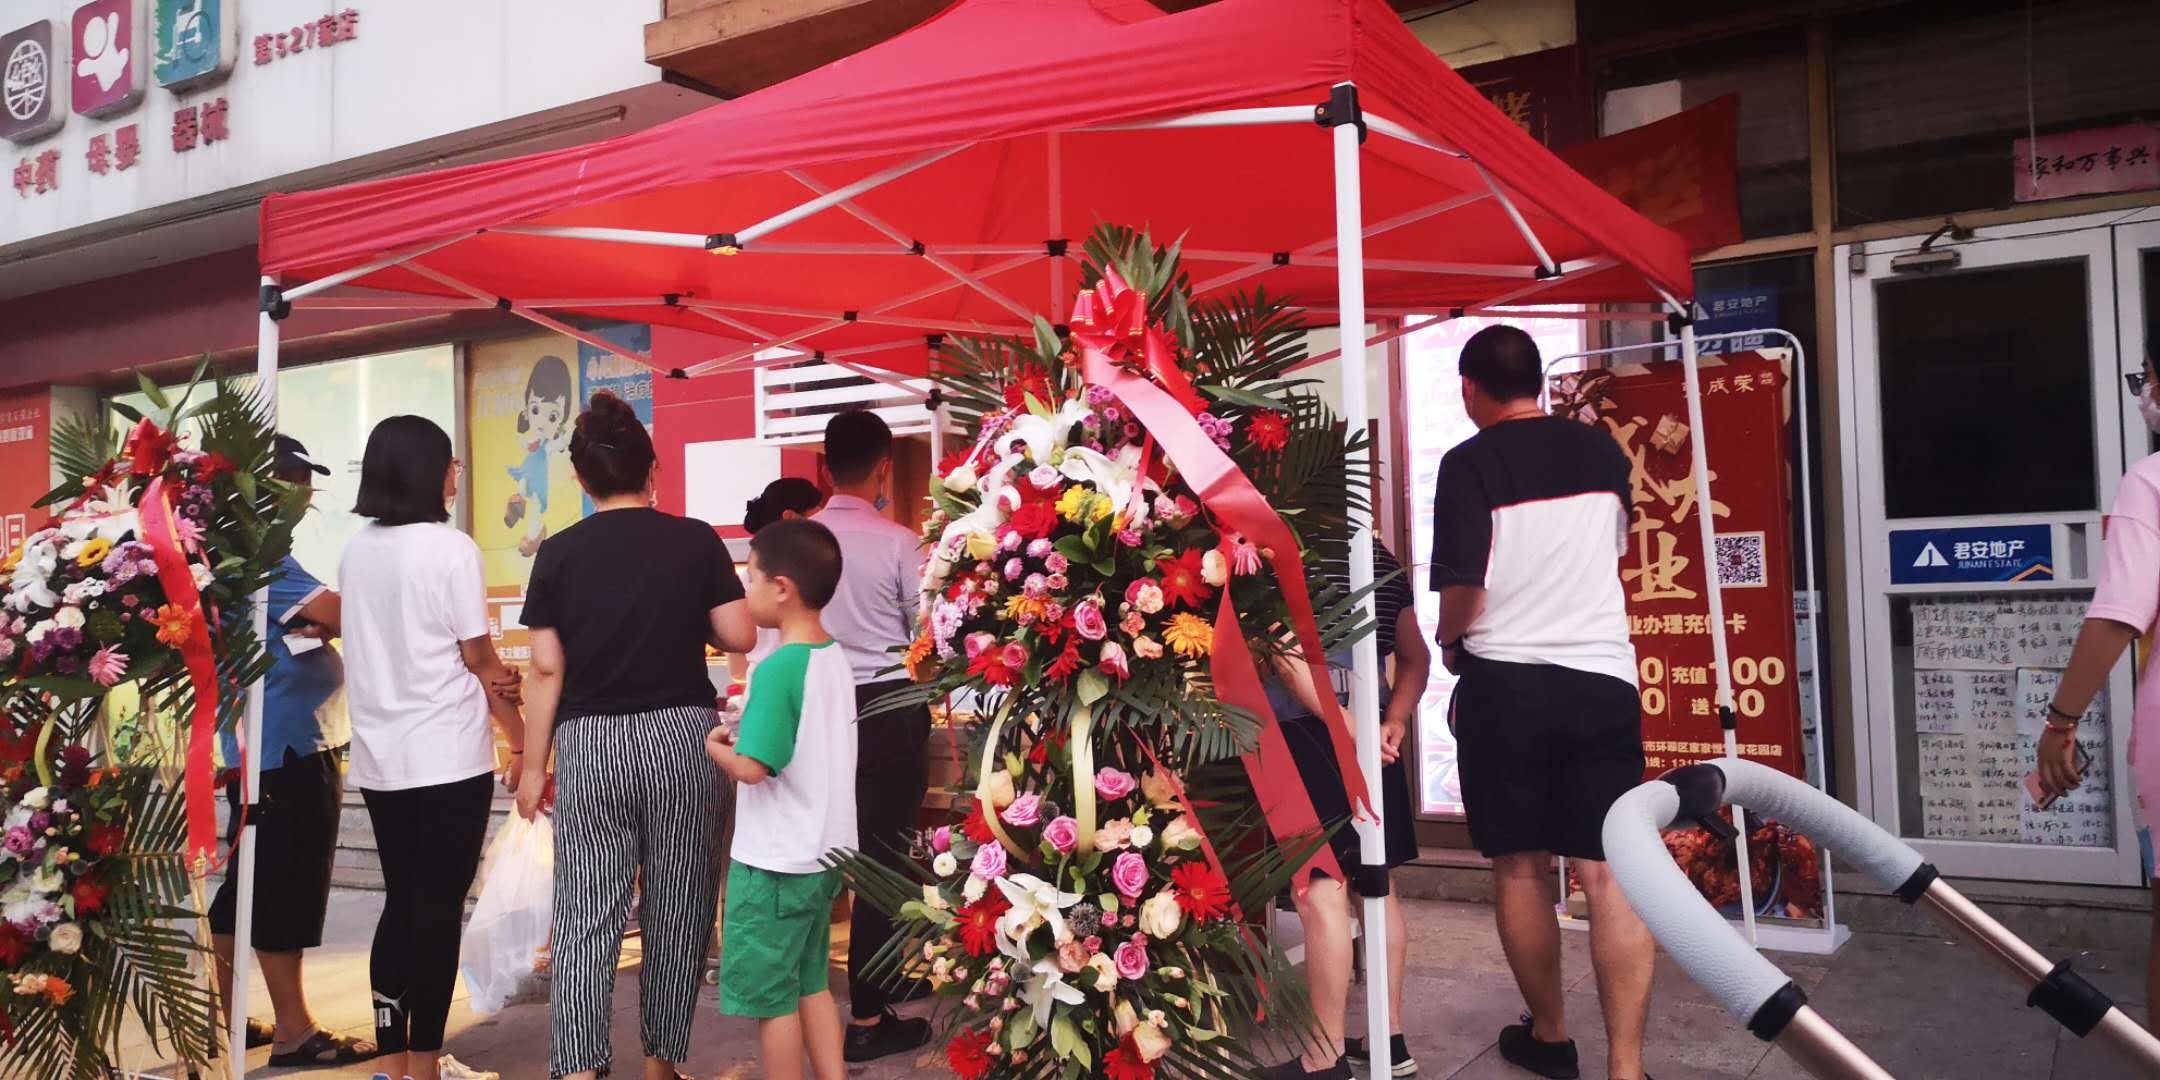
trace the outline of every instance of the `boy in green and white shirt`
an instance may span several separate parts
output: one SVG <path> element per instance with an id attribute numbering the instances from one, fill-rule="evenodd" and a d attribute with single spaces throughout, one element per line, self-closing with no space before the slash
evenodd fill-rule
<path id="1" fill-rule="evenodd" d="M 838 874 L 821 866 L 826 853 L 857 847 L 854 787 L 857 752 L 854 682 L 848 660 L 821 624 L 820 612 L 836 590 L 841 568 L 840 548 L 828 529 L 810 520 L 788 519 L 765 526 L 753 539 L 745 589 L 749 610 L 759 626 L 779 629 L 782 643 L 754 669 L 739 729 L 732 745 L 724 728 L 716 728 L 706 744 L 713 761 L 740 785 L 728 880 L 720 986 L 722 1012 L 758 1019 L 766 1076 L 785 1079 L 799 1076 L 805 1053 L 820 1080 L 843 1078 L 841 1018 L 828 987 L 829 911 L 840 886 Z"/>

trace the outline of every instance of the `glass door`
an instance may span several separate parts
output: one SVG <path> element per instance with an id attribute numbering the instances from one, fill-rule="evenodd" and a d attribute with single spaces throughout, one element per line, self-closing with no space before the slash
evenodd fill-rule
<path id="1" fill-rule="evenodd" d="M 2131 664 L 2121 663 L 2080 731 L 2094 762 L 2085 788 L 2043 810 L 2032 806 L 2023 785 L 2044 716 L 2089 599 L 2101 552 L 2101 518 L 2124 467 L 2123 396 L 2116 328 L 2116 257 L 2104 221 L 2083 229 L 2057 222 L 1993 230 L 1987 239 L 1923 250 L 1918 240 L 1871 245 L 1848 262 L 1844 317 L 1852 489 L 1847 523 L 1858 559 L 1860 765 L 1864 811 L 1920 848 L 1945 874 L 2135 885 L 2140 871 L 2126 759 Z"/>

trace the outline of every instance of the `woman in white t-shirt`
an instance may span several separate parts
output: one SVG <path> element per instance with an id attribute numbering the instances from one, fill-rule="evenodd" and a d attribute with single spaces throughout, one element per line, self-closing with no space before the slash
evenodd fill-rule
<path id="1" fill-rule="evenodd" d="M 464 904 L 477 870 L 490 816 L 496 761 L 491 716 L 513 750 L 509 779 L 514 791 L 524 731 L 511 673 L 491 646 L 480 549 L 447 521 L 459 474 L 448 435 L 425 417 L 393 416 L 374 427 L 365 450 L 355 513 L 371 520 L 347 545 L 340 565 L 348 707 L 352 731 L 348 782 L 362 791 L 375 835 L 387 892 L 369 958 L 382 1076 L 435 1080 L 494 1078 L 440 1052 L 455 983 Z"/>

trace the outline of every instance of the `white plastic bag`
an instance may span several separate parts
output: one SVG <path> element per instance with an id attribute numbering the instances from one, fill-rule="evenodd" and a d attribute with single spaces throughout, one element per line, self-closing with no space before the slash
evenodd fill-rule
<path id="1" fill-rule="evenodd" d="M 470 995 L 469 1006 L 477 1014 L 496 1013 L 535 977 L 536 962 L 548 944 L 551 925 L 554 851 L 551 819 L 544 814 L 529 822 L 513 812 L 490 846 L 483 869 L 482 891 L 463 934 L 459 966 Z"/>

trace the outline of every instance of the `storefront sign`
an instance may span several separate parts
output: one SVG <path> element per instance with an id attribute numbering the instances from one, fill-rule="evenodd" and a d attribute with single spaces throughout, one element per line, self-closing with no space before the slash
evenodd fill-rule
<path id="1" fill-rule="evenodd" d="M 338 13 L 299 23 L 290 28 L 256 35 L 253 40 L 254 64 L 264 65 L 309 51 L 357 39 L 361 14 L 356 9 L 346 8 Z"/>
<path id="2" fill-rule="evenodd" d="M 1727 337 L 1715 336 L 1739 331 L 1775 328 L 1778 324 L 1778 292 L 1773 286 L 1735 290 L 1716 290 L 1699 292 L 1695 301 L 1695 332 L 1704 356 L 1755 351 L 1772 345 L 1769 335 L 1756 333 Z"/>
<path id="3" fill-rule="evenodd" d="M 1543 145 L 1555 149 L 1587 141 L 1595 135 L 1592 85 L 1583 69 L 1579 48 L 1564 46 L 1463 68 L 1457 73 L 1506 116 Z"/>
<path id="4" fill-rule="evenodd" d="M 177 93 L 219 81 L 231 73 L 237 52 L 237 20 L 234 10 L 235 0 L 155 0 L 156 53 L 154 71 L 158 84 Z"/>
<path id="5" fill-rule="evenodd" d="M 2012 160 L 2015 201 L 2027 202 L 2081 195 L 2160 189 L 2160 123 L 2141 123 L 2039 136 L 2037 142 L 2024 138 L 2016 139 Z"/>
<path id="6" fill-rule="evenodd" d="M 1566 163 L 1643 216 L 1682 235 L 1694 253 L 1738 242 L 1742 238 L 1737 195 L 1737 141 L 1738 97 L 1729 95 L 1683 112 L 1564 150 L 1560 155 Z"/>
<path id="7" fill-rule="evenodd" d="M 1895 530 L 1890 535 L 1891 584 L 1991 582 L 2053 580 L 2052 529 L 2044 524 L 1962 528 Z"/>
<path id="8" fill-rule="evenodd" d="M 8 553 L 20 547 L 35 523 L 41 525 L 49 515 L 33 506 L 51 487 L 49 436 L 53 391 L 43 386 L 0 394 L 0 543 Z"/>
<path id="9" fill-rule="evenodd" d="M 76 9 L 71 18 L 71 100 L 73 112 L 86 117 L 103 117 L 133 109 L 143 94 L 145 62 L 141 44 L 145 39 L 143 7 L 134 0 L 92 0 Z"/>
<path id="10" fill-rule="evenodd" d="M 53 20 L 40 19 L 0 35 L 0 136 L 19 144 L 34 141 L 57 129 L 65 120 L 64 94 L 68 83 L 58 75 L 65 62 L 63 41 Z"/>

